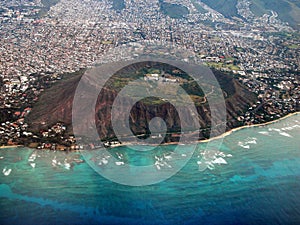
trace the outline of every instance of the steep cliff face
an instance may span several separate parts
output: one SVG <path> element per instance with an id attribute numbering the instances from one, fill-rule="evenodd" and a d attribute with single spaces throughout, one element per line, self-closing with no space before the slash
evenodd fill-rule
<path id="1" fill-rule="evenodd" d="M 52 87 L 48 89 L 41 95 L 39 100 L 33 107 L 32 111 L 26 119 L 30 126 L 31 130 L 35 131 L 39 131 L 42 129 L 46 129 L 57 122 L 63 122 L 69 125 L 71 124 L 72 116 L 72 104 L 76 88 L 81 78 L 82 73 L 78 74 L 73 77 L 69 77 L 57 83 Z"/>
<path id="2" fill-rule="evenodd" d="M 83 74 L 65 79 L 46 91 L 41 97 L 39 101 L 34 107 L 27 119 L 32 130 L 37 131 L 48 127 L 57 122 L 62 122 L 66 124 L 70 133 L 72 133 L 72 107 L 74 95 L 78 84 Z M 161 117 L 166 123 L 169 134 L 164 141 L 177 141 L 176 133 L 181 131 L 181 121 L 191 121 L 194 117 L 188 112 L 183 114 L 185 118 L 180 118 L 175 107 L 168 102 L 152 101 L 139 101 L 131 108 L 129 120 L 131 131 L 136 135 L 149 135 L 149 121 L 155 117 Z M 256 96 L 230 76 L 216 71 L 214 73 L 219 82 L 221 87 L 224 92 L 226 105 L 227 119 L 227 130 L 240 125 L 237 118 L 244 113 L 247 108 L 256 101 Z M 97 101 L 94 118 L 85 118 L 84 104 L 82 108 L 82 121 L 80 121 L 83 130 L 87 130 L 91 123 L 96 123 L 99 135 L 101 139 L 112 138 L 115 136 L 111 121 L 112 106 L 118 93 L 120 88 L 113 88 L 110 84 L 101 91 Z M 203 104 L 198 102 L 196 106 L 198 113 L 199 122 L 202 131 L 200 132 L 199 137 L 201 139 L 207 138 L 210 129 L 211 117 L 209 104 L 204 102 Z M 126 106 L 129 104 L 129 99 L 123 98 L 119 107 L 116 118 L 124 116 Z M 92 95 L 87 91 L 93 88 L 92 81 L 85 90 L 87 90 L 83 97 L 87 99 Z M 131 72 L 146 65 L 135 66 L 131 68 L 127 68 L 126 72 Z"/>

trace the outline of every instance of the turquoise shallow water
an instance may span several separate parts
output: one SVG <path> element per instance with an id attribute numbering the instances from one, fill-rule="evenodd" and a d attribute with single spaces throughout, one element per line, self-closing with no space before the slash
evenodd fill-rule
<path id="1" fill-rule="evenodd" d="M 199 144 L 198 148 L 189 162 L 183 169 L 174 176 L 163 182 L 149 186 L 137 187 L 124 186 L 107 180 L 94 171 L 86 162 L 80 163 L 82 157 L 79 153 L 43 152 L 30 149 L 19 148 L 0 149 L 0 224 L 300 224 L 300 115 L 298 114 L 268 126 L 243 129 L 233 133 L 225 138 L 218 153 L 228 164 L 210 163 L 210 169 L 202 170 L 204 155 L 206 144 Z M 136 161 L 134 154 L 124 147 L 114 149 L 112 153 L 125 155 L 130 162 Z M 148 164 L 152 156 L 143 155 L 144 161 L 140 159 L 138 163 Z M 172 151 L 173 146 L 164 146 L 159 151 Z M 9 175 L 5 176 L 8 172 L 11 168 Z"/>

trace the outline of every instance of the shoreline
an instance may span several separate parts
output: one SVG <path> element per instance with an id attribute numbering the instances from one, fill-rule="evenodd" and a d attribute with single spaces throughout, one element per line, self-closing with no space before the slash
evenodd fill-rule
<path id="1" fill-rule="evenodd" d="M 194 143 L 205 143 L 223 138 L 233 133 L 234 132 L 248 128 L 257 127 L 262 127 L 276 123 L 288 118 L 292 116 L 300 114 L 300 112 L 295 112 L 285 116 L 272 121 L 267 122 L 259 124 L 247 125 L 239 127 L 237 127 L 227 131 L 224 133 L 218 136 L 203 140 L 200 140 Z M 0 146 L 0 151 L 1 149 L 14 148 L 24 147 L 28 148 L 27 146 L 21 145 L 13 145 L 9 146 L 5 145 L 6 146 Z M 124 143 L 114 147 L 110 147 L 111 149 L 113 148 L 120 147 L 128 145 L 134 145 L 134 143 Z M 160 145 L 164 146 L 171 145 L 175 145 L 179 143 L 177 142 L 171 142 L 162 144 Z M 72 150 L 75 151 L 79 151 L 77 150 Z M 43 150 L 47 150 L 49 149 L 45 149 Z"/>
<path id="2" fill-rule="evenodd" d="M 3 145 L 5 146 L 0 146 L 0 149 L 15 148 L 22 147 L 27 147 L 23 145 Z"/>
<path id="3" fill-rule="evenodd" d="M 263 127 L 269 125 L 274 124 L 290 117 L 295 115 L 300 114 L 300 112 L 295 112 L 285 116 L 272 121 L 267 122 L 259 124 L 248 125 L 240 126 L 242 127 L 237 127 L 227 131 L 224 133 L 218 136 L 203 140 L 196 141 L 195 143 L 206 143 L 223 138 L 224 138 L 227 136 L 228 136 L 234 132 L 248 128 L 257 127 Z M 171 142 L 162 144 L 160 145 L 164 146 L 171 145 L 175 145 L 179 143 L 177 142 Z M 118 147 L 129 145 L 134 145 L 134 143 L 125 143 L 116 147 Z M 116 148 L 114 147 L 112 147 L 110 148 Z M 189 144 L 188 142 L 187 144 Z"/>
<path id="4" fill-rule="evenodd" d="M 290 117 L 295 115 L 300 114 L 300 112 L 295 112 L 290 114 L 289 114 L 285 116 L 272 121 L 267 122 L 259 124 L 246 125 L 244 126 L 234 128 L 218 136 L 211 138 L 210 138 L 206 140 L 201 140 L 197 143 L 205 143 L 222 138 L 223 138 L 233 133 L 234 132 L 248 128 L 259 127 L 263 127 L 269 125 L 274 124 Z"/>

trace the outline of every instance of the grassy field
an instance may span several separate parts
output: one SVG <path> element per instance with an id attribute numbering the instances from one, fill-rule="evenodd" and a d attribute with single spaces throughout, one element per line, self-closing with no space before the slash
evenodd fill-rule
<path id="1" fill-rule="evenodd" d="M 121 11 L 121 10 L 125 9 L 126 5 L 125 6 L 125 1 L 123 0 L 112 0 L 113 5 L 113 9 L 117 11 Z"/>
<path id="2" fill-rule="evenodd" d="M 300 46 L 295 44 L 287 46 L 288 48 L 293 49 L 300 49 Z"/>
<path id="3" fill-rule="evenodd" d="M 100 42 L 105 45 L 111 44 L 114 43 L 110 40 L 104 40 Z"/>
<path id="4" fill-rule="evenodd" d="M 172 18 L 178 19 L 182 18 L 186 15 L 189 14 L 189 10 L 184 6 L 181 5 L 168 3 L 161 0 L 160 1 L 160 8 L 162 12 L 166 15 L 167 15 Z"/>
<path id="5" fill-rule="evenodd" d="M 46 8 L 50 8 L 50 7 L 55 5 L 61 0 L 41 0 L 41 2 L 44 6 Z"/>
<path id="6" fill-rule="evenodd" d="M 209 0 L 202 0 L 202 2 L 221 13 L 226 17 L 228 17 L 230 18 L 234 16 L 239 17 L 236 7 L 237 3 L 237 0 L 213 0 L 215 1 Z"/>
<path id="7" fill-rule="evenodd" d="M 207 62 L 207 64 L 206 62 L 207 66 L 212 67 L 218 69 L 226 68 L 232 70 L 239 70 L 241 69 L 237 66 L 233 64 L 228 64 L 220 62 Z"/>

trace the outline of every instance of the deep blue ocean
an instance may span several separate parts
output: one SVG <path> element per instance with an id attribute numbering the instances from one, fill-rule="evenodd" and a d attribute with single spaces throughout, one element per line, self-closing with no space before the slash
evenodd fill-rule
<path id="1" fill-rule="evenodd" d="M 25 224 L 163 224 L 239 224 L 300 224 L 300 113 L 270 125 L 266 126 L 247 128 L 235 132 L 224 138 L 221 149 L 206 149 L 207 143 L 200 143 L 192 158 L 182 170 L 172 177 L 160 183 L 148 186 L 134 187 L 121 185 L 110 181 L 102 177 L 87 164 L 81 154 L 76 152 L 68 153 L 45 151 L 40 151 L 24 148 L 0 149 L 0 225 Z M 222 163 L 208 162 L 209 168 L 201 167 L 205 154 L 218 154 L 218 159 L 222 158 Z M 119 147 L 111 150 L 115 153 L 126 155 L 127 147 Z M 161 150 L 166 152 L 171 150 L 173 146 L 163 146 Z M 162 172 L 158 168 L 157 173 Z"/>

